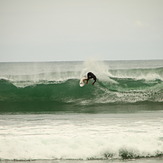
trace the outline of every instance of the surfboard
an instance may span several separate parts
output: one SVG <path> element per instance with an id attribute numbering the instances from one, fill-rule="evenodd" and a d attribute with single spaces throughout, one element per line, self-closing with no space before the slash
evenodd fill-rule
<path id="1" fill-rule="evenodd" d="M 83 87 L 86 83 L 87 82 L 83 80 L 87 78 L 83 77 L 81 78 L 79 83 L 80 87 Z"/>

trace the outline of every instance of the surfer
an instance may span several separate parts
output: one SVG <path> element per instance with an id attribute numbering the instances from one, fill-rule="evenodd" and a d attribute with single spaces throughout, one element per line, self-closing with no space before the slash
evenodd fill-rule
<path id="1" fill-rule="evenodd" d="M 87 79 L 84 80 L 86 80 L 86 84 L 88 84 L 88 82 L 91 78 L 92 79 L 95 81 L 91 84 L 94 85 L 94 83 L 95 83 L 97 78 L 96 77 L 92 72 L 88 72 L 87 75 Z"/>

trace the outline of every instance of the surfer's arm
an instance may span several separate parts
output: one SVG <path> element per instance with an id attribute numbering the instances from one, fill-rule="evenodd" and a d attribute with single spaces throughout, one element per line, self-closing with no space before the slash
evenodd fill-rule
<path id="1" fill-rule="evenodd" d="M 87 84 L 88 84 L 88 79 L 83 79 L 83 82 Z"/>

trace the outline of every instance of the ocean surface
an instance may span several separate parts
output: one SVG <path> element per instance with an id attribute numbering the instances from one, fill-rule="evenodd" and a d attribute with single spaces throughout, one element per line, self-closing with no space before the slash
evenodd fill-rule
<path id="1" fill-rule="evenodd" d="M 37 162 L 52 162 L 71 163 L 75 162 L 82 163 L 91 162 L 95 163 L 114 162 L 132 162 L 139 163 L 146 162 L 159 163 L 163 161 L 163 60 L 137 61 L 95 61 L 89 60 L 82 62 L 51 62 L 29 63 L 0 63 L 0 160 L 4 162 L 20 161 L 24 162 L 29 160 Z M 97 78 L 97 82 L 93 85 L 91 80 L 84 87 L 80 87 L 79 82 L 81 77 L 85 76 L 89 72 L 93 72 Z"/>

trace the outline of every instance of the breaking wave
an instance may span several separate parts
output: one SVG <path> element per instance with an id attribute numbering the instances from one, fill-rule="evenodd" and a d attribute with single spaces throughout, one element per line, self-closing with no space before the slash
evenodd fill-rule
<path id="1" fill-rule="evenodd" d="M 29 103 L 29 102 L 38 103 L 43 102 L 47 104 L 52 102 L 55 107 L 65 105 L 74 105 L 79 107 L 85 105 L 90 106 L 94 106 L 98 104 L 129 104 L 146 102 L 147 103 L 163 103 L 163 67 L 153 68 L 147 68 L 109 69 L 103 64 L 97 66 L 93 65 L 86 65 L 87 68 L 82 68 L 81 67 L 82 71 L 69 69 L 55 72 L 51 71 L 34 74 L 32 72 L 28 72 L 28 74 L 12 74 L 3 75 L 0 80 L 0 102 L 2 103 L 6 102 Z M 79 84 L 80 77 L 87 73 L 89 70 L 95 73 L 97 77 L 97 81 L 94 86 L 91 85 L 92 81 L 91 81 L 83 87 L 80 87 Z"/>
<path id="2" fill-rule="evenodd" d="M 106 80 L 102 80 L 98 79 L 97 83 L 93 86 L 91 84 L 92 80 L 88 84 L 81 88 L 79 85 L 79 79 L 69 79 L 65 81 L 40 81 L 37 83 L 33 83 L 30 81 L 20 81 L 16 83 L 9 80 L 1 79 L 0 82 L 0 101 L 20 101 L 18 102 L 27 101 L 50 101 L 62 103 L 78 102 L 80 104 L 85 103 L 89 104 L 94 103 L 129 103 L 145 101 L 156 102 L 163 102 L 163 83 L 161 79 L 147 80 L 143 79 L 127 78 L 108 77 L 108 81 Z M 21 87 L 17 86 L 20 84 L 27 84 L 28 82 L 29 86 Z"/>

